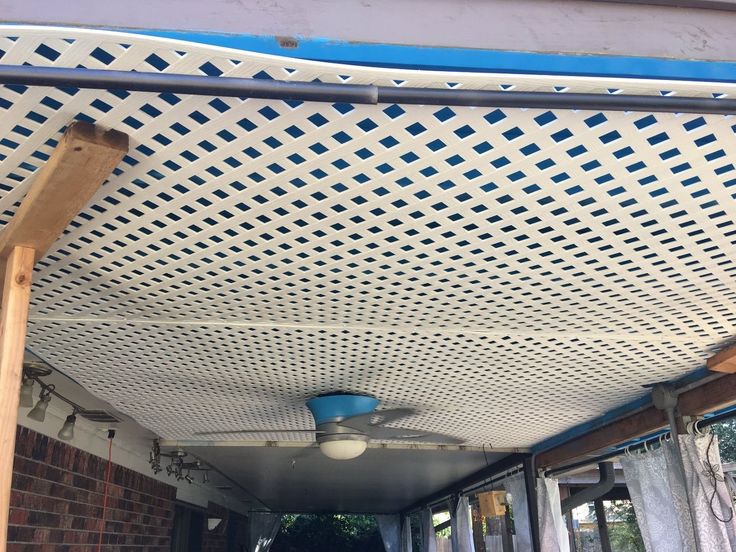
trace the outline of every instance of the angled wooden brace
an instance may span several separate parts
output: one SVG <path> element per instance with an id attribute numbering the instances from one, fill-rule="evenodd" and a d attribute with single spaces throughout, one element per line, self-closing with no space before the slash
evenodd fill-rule
<path id="1" fill-rule="evenodd" d="M 128 151 L 128 135 L 115 131 L 105 131 L 91 124 L 76 122 L 69 126 L 44 166 L 39 169 L 29 191 L 11 220 L 0 233 L 0 280 L 3 284 L 0 317 L 0 552 L 5 552 L 6 548 L 17 417 L 33 267 L 46 253 L 72 220 L 87 204 L 95 193 Z"/>

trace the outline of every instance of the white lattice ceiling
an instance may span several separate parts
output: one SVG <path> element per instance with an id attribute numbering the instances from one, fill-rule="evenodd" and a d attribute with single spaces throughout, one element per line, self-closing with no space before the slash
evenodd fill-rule
<path id="1" fill-rule="evenodd" d="M 12 86 L 0 91 L 0 184 L 2 221 L 7 221 L 68 122 L 79 118 L 131 134 L 132 152 L 38 268 L 33 293 L 29 348 L 146 426 L 167 438 L 189 438 L 194 432 L 243 427 L 312 427 L 303 400 L 336 389 L 376 395 L 386 407 L 410 406 L 421 412 L 406 425 L 444 432 L 497 447 L 528 446 L 643 396 L 642 384 L 678 378 L 700 367 L 711 350 L 735 332 L 734 235 L 734 118 L 724 116 L 282 102 Z M 5 27 L 0 38 L 1 63 L 100 68 L 388 85 L 643 94 L 731 95 L 735 85 L 551 76 L 437 73 L 330 65 L 139 36 L 98 31 Z"/>

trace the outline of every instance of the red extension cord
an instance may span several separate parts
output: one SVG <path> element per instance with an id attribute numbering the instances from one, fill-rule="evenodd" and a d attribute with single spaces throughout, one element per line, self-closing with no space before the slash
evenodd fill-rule
<path id="1" fill-rule="evenodd" d="M 113 435 L 109 436 L 108 459 L 105 478 L 105 482 L 103 496 L 103 508 L 99 528 L 99 535 L 97 548 L 97 552 L 101 552 L 103 536 L 105 525 L 106 514 L 108 498 L 109 484 L 111 474 L 112 460 L 112 449 Z"/>

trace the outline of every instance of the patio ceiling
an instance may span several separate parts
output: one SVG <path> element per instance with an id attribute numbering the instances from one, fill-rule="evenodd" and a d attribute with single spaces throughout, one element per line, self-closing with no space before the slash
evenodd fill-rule
<path id="1" fill-rule="evenodd" d="M 240 487 L 246 490 L 271 510 L 289 512 L 396 513 L 432 494 L 439 491 L 503 458 L 506 454 L 475 451 L 370 448 L 358 458 L 349 462 L 331 461 L 322 456 L 317 448 L 277 447 L 244 447 L 234 446 L 214 447 L 186 447 L 189 452 L 228 475 Z M 259 503 L 254 509 L 264 508 Z"/>
<path id="2" fill-rule="evenodd" d="M 36 270 L 28 344 L 30 349 L 151 430 L 167 439 L 191 439 L 195 432 L 240 428 L 312 428 L 304 400 L 336 389 L 376 395 L 385 407 L 414 407 L 419 413 L 403 425 L 451 434 L 477 446 L 528 447 L 643 397 L 645 384 L 680 378 L 702 367 L 706 357 L 735 332 L 734 234 L 734 120 L 731 116 L 284 102 L 13 86 L 0 90 L 0 219 L 7 221 L 67 123 L 78 118 L 130 134 L 132 151 Z M 701 96 L 732 95 L 735 85 L 577 77 L 441 73 L 330 65 L 140 36 L 99 31 L 3 27 L 0 63 L 115 69 L 385 85 Z M 301 434 L 264 434 L 261 439 L 301 440 Z"/>

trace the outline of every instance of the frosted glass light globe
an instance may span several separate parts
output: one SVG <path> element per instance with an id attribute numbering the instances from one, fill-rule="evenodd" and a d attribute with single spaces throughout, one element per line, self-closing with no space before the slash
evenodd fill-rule
<path id="1" fill-rule="evenodd" d="M 337 460 L 346 460 L 353 459 L 364 453 L 367 447 L 367 442 L 363 440 L 334 440 L 320 443 L 319 447 L 322 453 L 329 458 Z"/>

